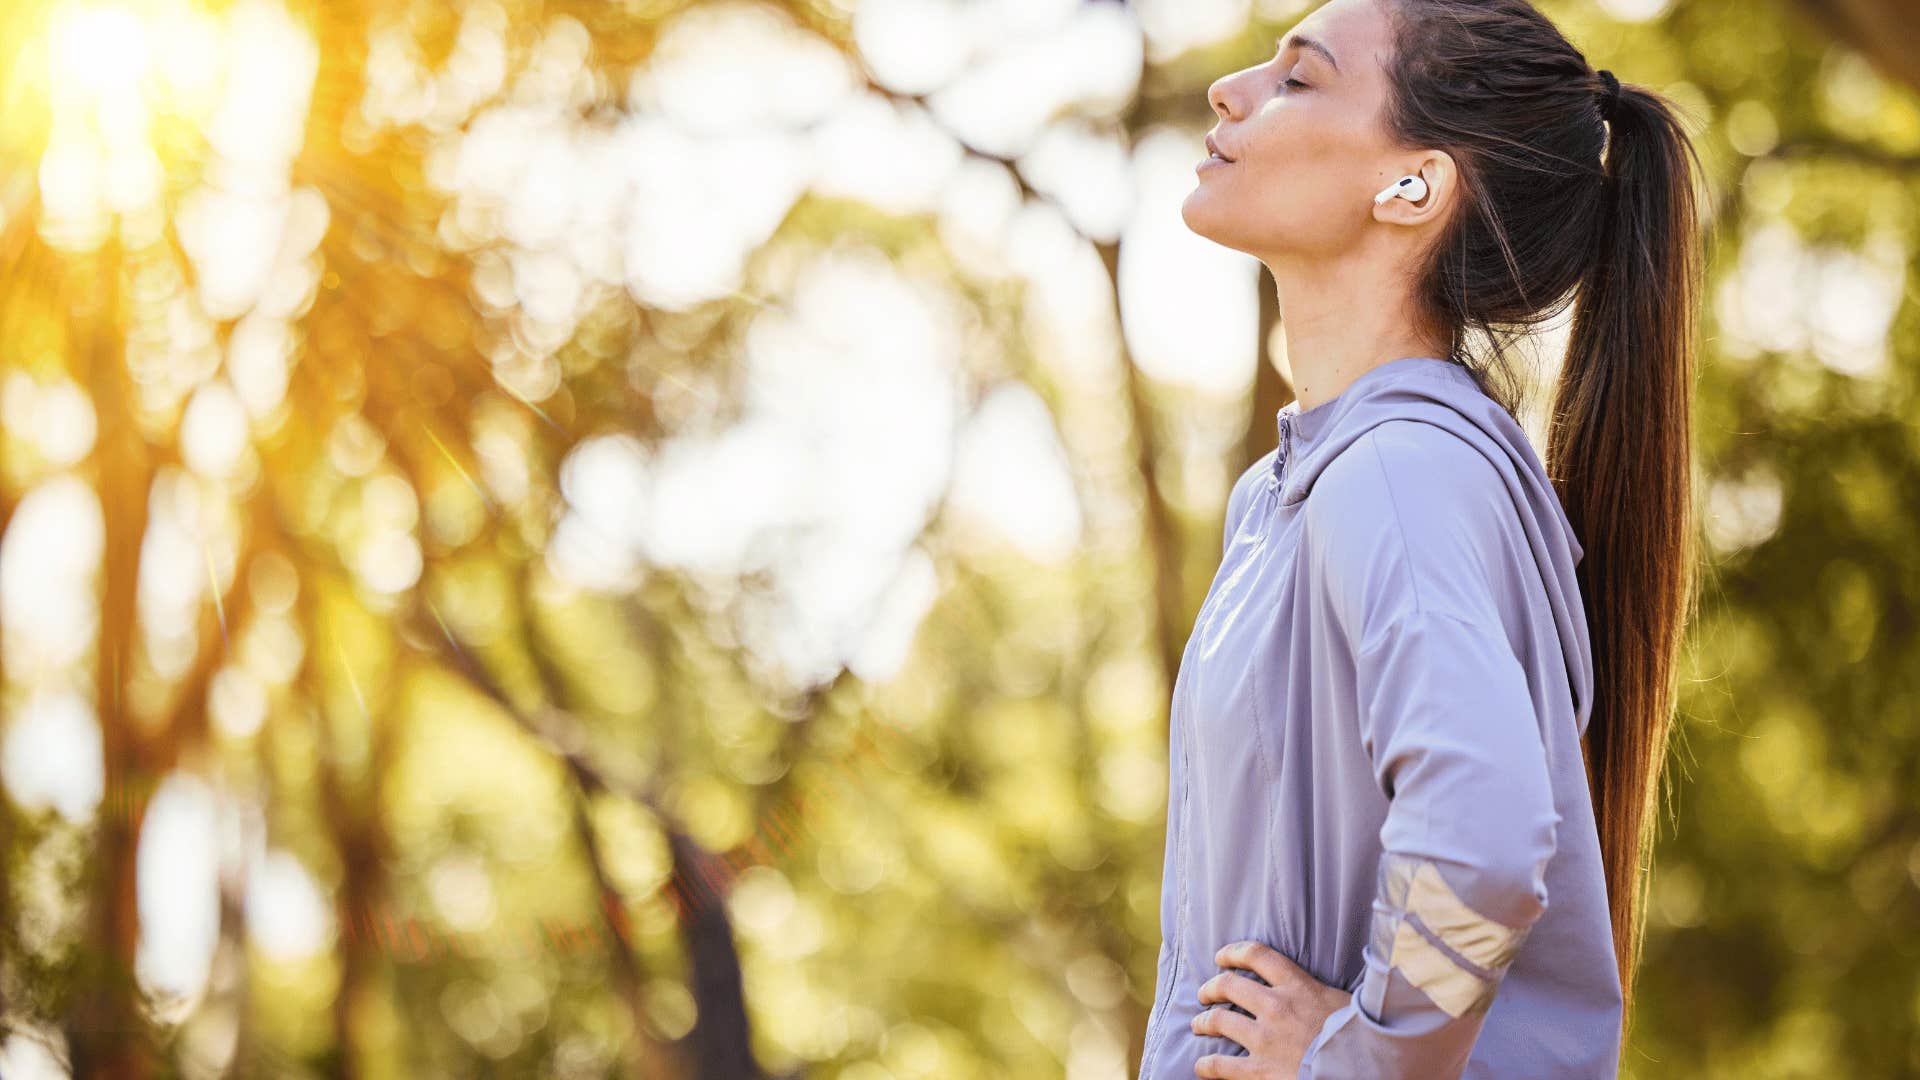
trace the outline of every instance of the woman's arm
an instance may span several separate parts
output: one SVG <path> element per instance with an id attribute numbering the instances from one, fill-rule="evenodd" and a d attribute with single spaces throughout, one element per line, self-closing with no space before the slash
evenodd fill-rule
<path id="1" fill-rule="evenodd" d="M 1445 1080 L 1461 1076 L 1496 990 L 1526 934 L 1547 907 L 1544 870 L 1555 849 L 1557 823 L 1545 757 L 1522 670 L 1502 631 L 1446 614 L 1419 610 L 1397 620 L 1358 654 L 1357 677 L 1364 696 L 1361 724 L 1377 782 L 1391 800 L 1380 834 L 1382 845 L 1363 980 L 1352 994 L 1325 985 L 1270 948 L 1253 941 L 1230 944 L 1215 957 L 1225 970 L 1200 986 L 1201 1003 L 1230 1005 L 1200 1012 L 1193 1030 L 1234 1039 L 1249 1051 L 1247 1056 L 1210 1055 L 1197 1062 L 1197 1077 L 1317 1080 Z"/>
<path id="2" fill-rule="evenodd" d="M 1350 1000 L 1329 1016 L 1303 1055 L 1298 1078 L 1454 1078 L 1461 1074 L 1499 983 L 1528 931 L 1546 909 L 1545 867 L 1555 851 L 1557 823 L 1546 757 L 1523 669 L 1502 629 L 1446 613 L 1419 609 L 1396 620 L 1356 654 L 1363 735 L 1380 788 L 1389 797 L 1363 981 Z"/>

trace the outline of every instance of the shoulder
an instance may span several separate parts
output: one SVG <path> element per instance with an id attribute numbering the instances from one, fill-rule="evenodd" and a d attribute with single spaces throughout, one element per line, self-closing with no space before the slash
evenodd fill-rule
<path id="1" fill-rule="evenodd" d="M 1448 533 L 1481 531 L 1498 522 L 1500 509 L 1512 510 L 1504 475 L 1479 447 L 1444 427 L 1409 418 L 1385 421 L 1366 431 L 1326 466 L 1305 503 L 1309 526 L 1323 535 L 1338 536 L 1343 532 L 1370 531 L 1381 524 L 1392 523 L 1428 534 L 1435 530 Z"/>
<path id="2" fill-rule="evenodd" d="M 1518 520 L 1502 472 L 1477 445 L 1441 426 L 1410 419 L 1384 421 L 1363 434 L 1326 466 L 1306 500 L 1304 527 L 1325 585 L 1354 618 L 1369 625 L 1404 614 L 1430 612 L 1479 621 L 1493 616 L 1494 579 L 1505 561 Z"/>

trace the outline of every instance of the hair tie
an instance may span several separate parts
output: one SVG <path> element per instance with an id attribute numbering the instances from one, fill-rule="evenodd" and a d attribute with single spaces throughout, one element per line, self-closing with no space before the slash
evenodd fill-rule
<path id="1" fill-rule="evenodd" d="M 1619 97 L 1620 84 L 1614 75 L 1607 69 L 1601 69 L 1596 73 L 1603 84 L 1599 105 L 1602 119 L 1610 121 L 1613 117 Z"/>

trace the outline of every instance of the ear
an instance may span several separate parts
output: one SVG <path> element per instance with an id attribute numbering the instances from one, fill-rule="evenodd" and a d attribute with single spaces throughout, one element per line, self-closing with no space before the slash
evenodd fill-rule
<path id="1" fill-rule="evenodd" d="M 1379 177 L 1373 190 L 1377 192 L 1400 177 L 1411 174 L 1418 174 L 1427 185 L 1427 194 L 1416 203 L 1403 196 L 1396 196 L 1373 206 L 1372 215 L 1375 220 L 1389 224 L 1415 227 L 1442 220 L 1456 195 L 1458 184 L 1458 172 L 1453 158 L 1444 150 L 1434 149 L 1422 152 L 1417 158 L 1402 159 L 1400 170 Z"/>

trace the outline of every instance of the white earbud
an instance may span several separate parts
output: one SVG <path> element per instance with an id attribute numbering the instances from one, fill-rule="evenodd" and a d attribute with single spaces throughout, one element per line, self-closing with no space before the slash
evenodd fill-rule
<path id="1" fill-rule="evenodd" d="M 1373 201 L 1377 204 L 1383 204 L 1388 200 L 1396 196 L 1404 196 L 1411 201 L 1417 202 L 1425 197 L 1428 193 L 1427 185 L 1419 175 L 1407 175 L 1385 188 L 1374 197 Z"/>

